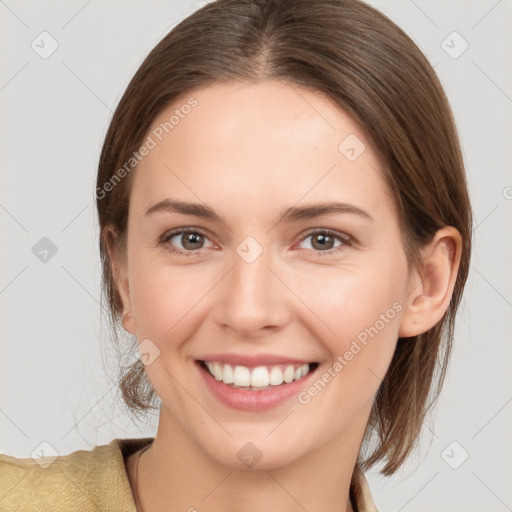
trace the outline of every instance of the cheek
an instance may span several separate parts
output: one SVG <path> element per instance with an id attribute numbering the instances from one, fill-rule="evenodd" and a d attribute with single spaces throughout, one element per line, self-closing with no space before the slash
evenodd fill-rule
<path id="1" fill-rule="evenodd" d="M 329 294 L 317 294 L 318 304 L 323 304 L 322 317 L 334 333 L 328 333 L 325 328 L 320 339 L 329 356 L 311 385 L 298 396 L 299 403 L 304 405 L 304 413 L 309 412 L 324 429 L 327 424 L 332 435 L 336 435 L 340 426 L 345 424 L 362 409 L 369 413 L 377 391 L 385 376 L 393 355 L 397 341 L 402 307 L 393 283 L 388 280 L 379 287 L 372 286 L 372 280 L 354 278 L 343 280 L 344 286 Z"/>
<path id="2" fill-rule="evenodd" d="M 386 325 L 392 324 L 397 329 L 397 307 L 392 305 L 403 300 L 406 287 L 406 276 L 403 270 L 393 268 L 392 262 L 379 262 L 342 268 L 332 268 L 325 272 L 303 273 L 300 279 L 300 295 L 306 298 L 306 302 L 324 323 L 331 335 L 331 339 L 344 339 L 355 337 L 366 328 L 372 326 L 380 319 L 381 315 L 386 315 Z"/>
<path id="3" fill-rule="evenodd" d="M 212 288 L 216 281 L 216 276 L 204 272 L 200 274 L 193 270 L 193 265 L 186 267 L 172 267 L 160 258 L 150 257 L 142 257 L 137 260 L 138 265 L 130 279 L 130 293 L 137 324 L 137 337 L 141 340 L 149 337 L 162 347 L 164 340 L 166 346 L 174 343 L 178 344 L 192 334 L 194 319 L 200 310 L 200 305 L 208 290 Z"/>
<path id="4" fill-rule="evenodd" d="M 302 291 L 308 299 L 308 305 L 318 316 L 321 322 L 316 334 L 326 348 L 333 363 L 337 361 L 342 365 L 337 365 L 338 374 L 342 373 L 356 386 L 368 388 L 368 396 L 372 394 L 373 384 L 379 384 L 378 379 L 382 380 L 390 363 L 398 338 L 401 315 L 407 282 L 404 268 L 398 269 L 392 260 L 381 259 L 373 264 L 341 270 L 334 269 L 325 275 L 303 276 Z"/>

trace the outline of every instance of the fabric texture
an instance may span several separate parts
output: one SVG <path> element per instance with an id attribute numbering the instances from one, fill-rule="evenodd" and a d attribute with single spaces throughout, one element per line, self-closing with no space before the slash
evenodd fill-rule
<path id="1" fill-rule="evenodd" d="M 139 439 L 115 439 L 107 445 L 96 446 L 92 451 L 80 450 L 57 458 L 43 457 L 35 460 L 31 458 L 18 458 L 0 453 L 0 512 L 57 512 L 80 511 L 137 512 L 130 486 L 125 464 L 125 458 L 154 440 L 154 438 L 141 438 Z M 378 512 L 363 472 L 356 465 L 350 487 L 350 494 L 355 512 Z"/>

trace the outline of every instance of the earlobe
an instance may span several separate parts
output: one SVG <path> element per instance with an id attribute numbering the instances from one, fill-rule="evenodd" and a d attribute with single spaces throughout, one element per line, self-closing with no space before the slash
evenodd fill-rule
<path id="1" fill-rule="evenodd" d="M 399 332 L 399 337 L 412 337 L 426 332 L 441 321 L 450 303 L 460 262 L 462 242 L 461 236 L 457 229 L 448 226 L 441 229 L 437 232 L 432 241 L 422 252 L 422 261 L 421 268 L 411 274 L 409 291 Z"/>
<path id="2" fill-rule="evenodd" d="M 135 334 L 136 332 L 136 327 L 135 320 L 131 312 L 132 311 L 128 311 L 124 313 L 123 312 L 122 322 L 124 329 L 131 334 Z"/>

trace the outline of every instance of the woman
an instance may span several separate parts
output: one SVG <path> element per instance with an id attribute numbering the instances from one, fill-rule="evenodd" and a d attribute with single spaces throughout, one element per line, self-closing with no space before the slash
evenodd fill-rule
<path id="1" fill-rule="evenodd" d="M 386 17 L 358 0 L 219 0 L 200 9 L 173 29 L 151 52 L 131 81 L 111 121 L 100 158 L 96 189 L 104 286 L 114 327 L 120 322 L 136 341 L 141 358 L 124 374 L 120 384 L 126 404 L 137 414 L 161 402 L 156 438 L 113 441 L 90 452 L 79 451 L 44 464 L 2 456 L 3 501 L 12 508 L 48 502 L 58 509 L 155 510 L 377 510 L 362 471 L 383 460 L 383 475 L 396 473 L 414 447 L 426 413 L 439 393 L 449 359 L 455 316 L 469 268 L 471 213 L 461 152 L 449 105 L 432 68 L 414 43 Z"/>

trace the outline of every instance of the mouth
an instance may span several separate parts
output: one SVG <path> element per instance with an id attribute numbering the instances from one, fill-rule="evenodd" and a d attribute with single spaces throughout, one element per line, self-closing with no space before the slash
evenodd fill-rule
<path id="1" fill-rule="evenodd" d="M 285 363 L 286 364 L 263 365 L 251 367 L 240 365 L 234 365 L 226 362 L 198 360 L 197 363 L 212 377 L 217 381 L 224 384 L 230 388 L 243 391 L 255 391 L 260 392 L 271 389 L 281 388 L 291 384 L 294 382 L 302 380 L 315 371 L 320 363 L 314 362 L 297 364 Z"/>

